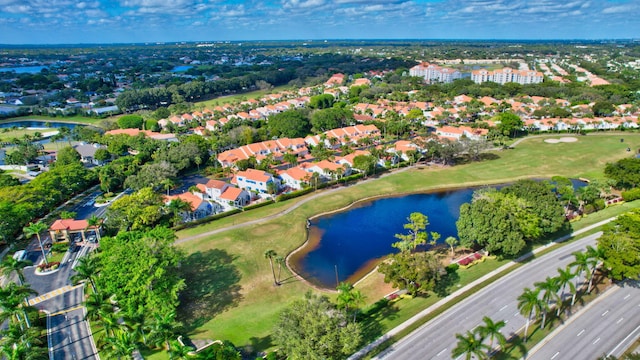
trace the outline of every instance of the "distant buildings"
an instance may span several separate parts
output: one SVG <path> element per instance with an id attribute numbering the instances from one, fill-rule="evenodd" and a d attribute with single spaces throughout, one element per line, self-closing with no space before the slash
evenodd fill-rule
<path id="1" fill-rule="evenodd" d="M 434 82 L 447 83 L 454 81 L 454 80 L 462 78 L 462 73 L 457 70 L 449 68 L 445 68 L 437 65 L 426 62 L 422 62 L 422 63 L 415 66 L 410 69 L 410 75 L 412 76 L 423 77 L 427 82 L 432 83 Z"/>
<path id="2" fill-rule="evenodd" d="M 526 84 L 541 83 L 543 80 L 543 74 L 540 72 L 529 70 L 515 70 L 508 67 L 492 71 L 483 69 L 472 71 L 471 78 L 475 83 L 492 82 L 503 84 L 511 82 L 522 84 Z"/>

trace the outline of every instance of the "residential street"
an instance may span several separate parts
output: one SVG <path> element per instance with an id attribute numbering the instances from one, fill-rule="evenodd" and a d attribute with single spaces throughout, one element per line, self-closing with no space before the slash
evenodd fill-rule
<path id="1" fill-rule="evenodd" d="M 502 331 L 505 336 L 509 337 L 525 325 L 525 318 L 519 313 L 516 300 L 526 286 L 532 288 L 534 283 L 543 280 L 546 276 L 557 276 L 557 268 L 564 267 L 574 260 L 572 253 L 583 249 L 588 245 L 595 245 L 599 232 L 564 246 L 523 266 L 456 305 L 412 333 L 374 359 L 451 359 L 451 352 L 457 343 L 455 333 L 463 333 L 480 325 L 484 316 L 489 316 L 495 321 L 503 320 L 507 323 Z"/>
<path id="2" fill-rule="evenodd" d="M 83 294 L 83 286 L 72 286 L 70 278 L 73 274 L 72 266 L 77 262 L 78 258 L 87 254 L 94 247 L 90 245 L 80 247 L 74 252 L 69 253 L 66 259 L 62 262 L 58 271 L 48 275 L 35 275 L 35 265 L 25 269 L 24 273 L 26 281 L 39 294 L 28 299 L 31 305 L 50 314 L 47 322 L 50 359 L 97 359 L 95 345 L 89 333 L 88 324 L 84 321 Z"/>
<path id="3" fill-rule="evenodd" d="M 640 289 L 637 282 L 617 285 L 611 290 L 604 294 L 602 299 L 598 299 L 589 307 L 577 314 L 564 325 L 546 338 L 538 349 L 533 349 L 531 354 L 526 358 L 531 360 L 554 359 L 596 359 L 605 355 L 621 356 L 627 347 L 633 343 L 640 330 Z"/>

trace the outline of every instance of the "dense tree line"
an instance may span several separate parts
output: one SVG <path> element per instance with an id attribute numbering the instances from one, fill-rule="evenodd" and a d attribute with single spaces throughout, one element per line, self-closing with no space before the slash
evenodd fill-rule
<path id="1" fill-rule="evenodd" d="M 552 188 L 547 182 L 538 182 L 531 180 L 522 180 L 498 190 L 493 188 L 474 191 L 472 202 L 463 204 L 460 209 L 460 218 L 456 223 L 461 245 L 472 248 L 483 248 L 490 253 L 507 256 L 514 256 L 520 253 L 532 242 L 562 229 L 566 222 L 564 208 Z"/>
<path id="2" fill-rule="evenodd" d="M 58 205 L 93 185 L 97 182 L 96 174 L 79 164 L 54 166 L 50 171 L 41 174 L 30 182 L 23 185 L 17 185 L 0 188 L 0 235 L 5 241 L 12 242 L 14 238 L 30 220 L 44 216 Z"/>

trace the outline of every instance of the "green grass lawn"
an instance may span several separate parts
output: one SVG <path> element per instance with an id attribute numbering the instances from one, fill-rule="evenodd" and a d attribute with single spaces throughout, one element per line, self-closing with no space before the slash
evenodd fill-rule
<path id="1" fill-rule="evenodd" d="M 274 87 L 273 89 L 265 90 L 259 90 L 238 94 L 218 97 L 210 100 L 195 103 L 196 107 L 201 106 L 207 106 L 211 107 L 220 105 L 229 104 L 240 101 L 251 99 L 258 99 L 262 97 L 267 94 L 280 92 L 286 90 L 291 87 L 284 85 L 282 86 Z"/>
<path id="2" fill-rule="evenodd" d="M 248 345 L 255 349 L 264 350 L 272 345 L 269 335 L 280 311 L 290 302 L 313 288 L 295 277 L 289 278 L 283 286 L 274 287 L 269 262 L 262 256 L 267 249 L 274 249 L 279 255 L 286 255 L 305 241 L 305 220 L 316 214 L 341 208 L 360 199 L 375 196 L 383 196 L 445 188 L 508 182 L 520 178 L 546 178 L 556 175 L 572 177 L 602 178 L 605 164 L 630 155 L 625 148 L 640 148 L 640 138 L 638 134 L 623 133 L 600 136 L 581 136 L 576 143 L 546 144 L 540 137 L 526 140 L 513 149 L 490 154 L 494 159 L 447 168 L 424 167 L 394 174 L 377 180 L 358 184 L 305 203 L 287 215 L 254 225 L 182 243 L 181 247 L 190 254 L 184 268 L 188 269 L 187 290 L 182 299 L 181 318 L 189 327 L 189 335 L 194 338 L 227 339 L 240 346 Z M 178 233 L 180 238 L 280 212 L 302 199 L 296 199 L 239 214 Z M 386 321 L 385 328 L 399 322 L 405 306 L 407 314 L 428 305 L 415 300 L 398 305 L 398 314 Z M 380 287 L 380 282 L 367 282 L 368 287 Z M 374 303 L 379 298 L 367 298 L 369 304 Z M 363 288 L 363 292 L 374 294 L 378 292 Z M 595 213 L 586 219 L 596 219 Z M 622 136 L 626 142 L 619 143 Z"/>
<path id="3" fill-rule="evenodd" d="M 38 115 L 29 115 L 27 116 L 15 117 L 2 120 L 0 122 L 27 121 L 31 120 L 57 122 L 81 123 L 84 124 L 95 125 L 104 119 L 79 116 L 59 117 L 54 117 Z"/>
<path id="4" fill-rule="evenodd" d="M 49 128 L 44 129 L 32 130 L 22 129 L 18 129 L 14 130 L 8 129 L 3 129 L 0 133 L 0 142 L 10 141 L 15 138 L 21 139 L 25 134 L 27 134 L 32 136 L 38 133 L 42 134 L 46 132 L 56 131 L 55 129 Z"/>

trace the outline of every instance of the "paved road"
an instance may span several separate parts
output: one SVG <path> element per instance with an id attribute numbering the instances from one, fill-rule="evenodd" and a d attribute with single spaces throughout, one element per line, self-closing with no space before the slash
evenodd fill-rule
<path id="1" fill-rule="evenodd" d="M 619 357 L 640 333 L 640 289 L 637 282 L 633 284 L 624 284 L 620 287 L 616 286 L 596 300 L 592 305 L 577 314 L 563 327 L 550 334 L 543 345 L 533 350 L 527 359 L 535 360 L 562 359 L 596 359 L 604 355 L 613 355 Z"/>
<path id="2" fill-rule="evenodd" d="M 576 241 L 528 263 L 461 302 L 421 327 L 379 355 L 375 359 L 451 359 L 451 351 L 456 345 L 455 333 L 463 333 L 480 325 L 484 316 L 489 316 L 495 321 L 505 320 L 506 324 L 502 331 L 506 338 L 515 333 L 524 326 L 525 320 L 520 314 L 517 308 L 517 298 L 525 287 L 532 287 L 535 282 L 543 280 L 548 276 L 557 276 L 557 267 L 564 267 L 574 260 L 572 253 L 583 249 L 588 245 L 595 245 L 599 233 Z"/>
<path id="3" fill-rule="evenodd" d="M 91 340 L 90 331 L 87 323 L 84 319 L 85 315 L 83 307 L 77 305 L 82 303 L 84 294 L 81 286 L 70 291 L 41 303 L 49 311 L 50 315 L 47 322 L 50 359 L 56 360 L 69 359 L 73 360 L 78 359 L 99 359 L 96 355 L 96 350 Z"/>

